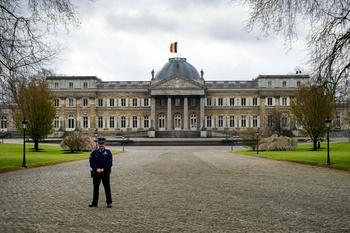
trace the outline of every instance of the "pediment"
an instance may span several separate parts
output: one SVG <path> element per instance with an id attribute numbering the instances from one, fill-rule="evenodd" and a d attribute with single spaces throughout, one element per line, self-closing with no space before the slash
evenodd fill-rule
<path id="1" fill-rule="evenodd" d="M 204 90 L 205 86 L 195 81 L 185 78 L 178 74 L 175 74 L 175 75 L 169 78 L 156 83 L 152 85 L 151 86 L 150 90 Z"/>

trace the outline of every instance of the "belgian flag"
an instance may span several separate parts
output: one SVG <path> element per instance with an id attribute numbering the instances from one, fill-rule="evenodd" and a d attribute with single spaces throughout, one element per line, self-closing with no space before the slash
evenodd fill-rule
<path id="1" fill-rule="evenodd" d="M 173 53 L 177 53 L 177 42 L 175 42 L 171 44 L 170 47 L 170 52 Z"/>

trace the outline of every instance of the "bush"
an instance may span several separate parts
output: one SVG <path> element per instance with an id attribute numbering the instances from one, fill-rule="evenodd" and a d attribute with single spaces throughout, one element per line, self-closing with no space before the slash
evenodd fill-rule
<path id="1" fill-rule="evenodd" d="M 253 128 L 250 128 L 240 132 L 240 137 L 245 148 L 252 149 L 254 152 L 256 149 L 257 145 L 257 141 L 256 132 L 257 130 Z M 262 133 L 263 133 L 261 130 L 259 137 L 262 137 Z"/>
<path id="2" fill-rule="evenodd" d="M 259 146 L 259 149 L 262 150 L 276 151 L 295 150 L 297 147 L 297 139 L 287 137 L 283 136 L 272 135 L 271 137 L 262 139 Z"/>
<path id="3" fill-rule="evenodd" d="M 75 151 L 92 151 L 95 147 L 95 143 L 93 139 L 93 138 L 86 134 L 80 132 L 76 133 L 77 132 L 72 132 L 65 136 L 63 140 L 60 144 L 61 148 L 64 149 L 68 147 L 72 153 Z"/>

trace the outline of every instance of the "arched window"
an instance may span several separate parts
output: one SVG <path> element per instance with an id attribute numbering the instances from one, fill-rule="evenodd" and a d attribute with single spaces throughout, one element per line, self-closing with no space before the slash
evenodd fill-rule
<path id="1" fill-rule="evenodd" d="M 68 117 L 68 128 L 74 129 L 75 127 L 75 118 L 73 114 L 69 114 Z"/>
<path id="2" fill-rule="evenodd" d="M 181 115 L 179 114 L 175 114 L 174 117 L 174 129 L 177 130 L 181 129 Z"/>
<path id="3" fill-rule="evenodd" d="M 281 116 L 281 126 L 283 129 L 288 128 L 289 128 L 289 118 L 287 113 L 282 113 Z"/>
<path id="4" fill-rule="evenodd" d="M 197 115 L 195 114 L 191 114 L 190 117 L 190 126 L 191 130 L 197 130 Z"/>
<path id="5" fill-rule="evenodd" d="M 158 118 L 158 128 L 161 129 L 165 130 L 166 124 L 165 125 L 166 120 L 166 116 L 164 114 L 160 114 Z"/>

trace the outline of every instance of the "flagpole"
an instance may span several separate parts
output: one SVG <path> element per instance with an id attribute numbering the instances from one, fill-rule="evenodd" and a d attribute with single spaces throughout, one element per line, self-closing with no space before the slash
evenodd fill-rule
<path id="1" fill-rule="evenodd" d="M 177 44 L 177 58 L 179 58 L 178 47 L 178 41 Z"/>
<path id="2" fill-rule="evenodd" d="M 179 58 L 178 53 L 178 41 L 176 41 L 176 48 L 177 60 Z"/>

